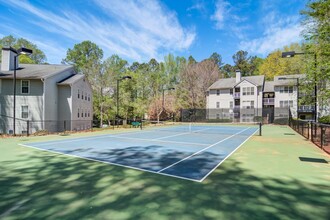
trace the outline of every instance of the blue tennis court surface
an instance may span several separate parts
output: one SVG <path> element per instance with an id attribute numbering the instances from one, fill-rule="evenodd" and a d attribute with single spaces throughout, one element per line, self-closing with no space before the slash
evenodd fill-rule
<path id="1" fill-rule="evenodd" d="M 256 127 L 207 126 L 199 125 L 192 127 L 182 126 L 166 127 L 156 127 L 148 129 L 122 133 L 88 137 L 45 142 L 31 143 L 24 145 L 25 146 L 53 152 L 107 163 L 159 174 L 201 182 L 244 142 L 259 129 Z"/>

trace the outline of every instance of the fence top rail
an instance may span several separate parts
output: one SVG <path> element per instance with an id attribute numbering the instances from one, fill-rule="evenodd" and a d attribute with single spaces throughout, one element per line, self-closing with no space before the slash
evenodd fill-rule
<path id="1" fill-rule="evenodd" d="M 313 122 L 312 123 L 314 124 L 321 127 L 326 127 L 330 128 L 330 124 L 317 123 Z"/>

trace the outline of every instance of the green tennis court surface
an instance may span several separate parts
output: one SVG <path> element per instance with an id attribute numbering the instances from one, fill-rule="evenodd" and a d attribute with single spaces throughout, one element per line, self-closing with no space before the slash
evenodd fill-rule
<path id="1" fill-rule="evenodd" d="M 263 126 L 263 136 L 253 136 L 225 161 L 207 178 L 202 183 L 184 180 L 116 166 L 28 148 L 18 145 L 41 142 L 65 140 L 69 138 L 88 137 L 92 135 L 108 135 L 110 132 L 69 135 L 69 137 L 57 136 L 0 139 L 0 153 L 0 219 L 329 219 L 330 213 L 330 159 L 326 154 L 289 128 L 285 126 Z"/>

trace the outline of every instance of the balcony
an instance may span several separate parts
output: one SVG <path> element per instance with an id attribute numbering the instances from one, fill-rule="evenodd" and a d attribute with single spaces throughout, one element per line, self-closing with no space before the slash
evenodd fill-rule
<path id="1" fill-rule="evenodd" d="M 263 98 L 263 105 L 274 105 L 274 98 Z"/>
<path id="2" fill-rule="evenodd" d="M 233 95 L 234 99 L 239 99 L 240 97 L 240 92 L 235 92 Z"/>
<path id="3" fill-rule="evenodd" d="M 298 112 L 314 112 L 314 106 L 306 105 L 302 105 L 298 107 Z"/>

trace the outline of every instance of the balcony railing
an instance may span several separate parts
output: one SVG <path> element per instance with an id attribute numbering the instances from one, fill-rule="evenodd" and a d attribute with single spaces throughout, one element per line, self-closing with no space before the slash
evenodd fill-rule
<path id="1" fill-rule="evenodd" d="M 237 99 L 240 98 L 240 92 L 235 92 L 233 95 L 233 97 Z"/>
<path id="2" fill-rule="evenodd" d="M 263 98 L 263 104 L 266 105 L 274 105 L 274 98 Z"/>
<path id="3" fill-rule="evenodd" d="M 306 105 L 302 105 L 298 107 L 298 111 L 301 112 L 313 112 L 314 110 L 314 106 Z"/>

